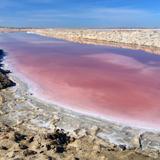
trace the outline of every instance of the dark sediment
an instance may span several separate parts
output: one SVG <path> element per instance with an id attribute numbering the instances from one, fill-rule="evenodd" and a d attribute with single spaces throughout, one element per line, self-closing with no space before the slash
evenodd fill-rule
<path id="1" fill-rule="evenodd" d="M 9 73 L 11 72 L 9 70 L 5 70 L 2 68 L 3 66 L 2 62 L 4 57 L 5 57 L 5 55 L 4 51 L 0 49 L 0 89 L 3 89 L 17 85 L 13 82 L 13 81 L 9 79 L 8 74 Z"/>

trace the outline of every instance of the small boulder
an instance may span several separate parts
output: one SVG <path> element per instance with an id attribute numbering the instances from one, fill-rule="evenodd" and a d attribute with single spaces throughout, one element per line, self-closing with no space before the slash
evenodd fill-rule
<path id="1" fill-rule="evenodd" d="M 23 152 L 24 156 L 28 156 L 37 154 L 37 152 L 32 150 L 27 149 Z"/>
<path id="2" fill-rule="evenodd" d="M 120 144 L 119 147 L 122 151 L 126 150 L 126 145 Z"/>
<path id="3" fill-rule="evenodd" d="M 23 150 L 27 149 L 29 147 L 23 144 L 19 144 L 19 148 Z"/>
<path id="4" fill-rule="evenodd" d="M 26 140 L 26 138 L 27 136 L 23 134 L 21 134 L 17 132 L 14 133 L 14 138 L 15 142 L 19 143 L 20 141 L 25 140 Z"/>

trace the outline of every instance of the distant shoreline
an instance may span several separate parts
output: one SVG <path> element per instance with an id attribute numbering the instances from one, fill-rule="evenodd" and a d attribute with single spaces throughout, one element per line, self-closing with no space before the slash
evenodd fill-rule
<path id="1" fill-rule="evenodd" d="M 160 55 L 160 41 L 159 43 L 160 35 L 160 30 L 158 29 L 107 29 L 87 29 L 81 30 L 77 29 L 71 30 L 73 29 L 33 29 L 27 32 L 38 34 L 44 36 L 56 38 L 81 43 L 87 44 L 102 45 L 107 45 L 115 47 L 125 48 L 132 49 L 141 50 L 154 54 Z"/>
<path id="2" fill-rule="evenodd" d="M 84 28 L 86 29 L 54 29 L 50 28 L 46 29 L 24 28 L 0 28 L 0 32 L 24 32 L 38 34 L 44 36 L 56 38 L 75 42 L 87 44 L 102 45 L 106 45 L 116 47 L 132 49 L 141 50 L 154 54 L 160 55 L 160 40 L 159 42 L 160 36 L 160 29 L 147 29 L 149 28 L 143 29 L 139 29 L 135 28 L 131 29 L 90 29 Z"/>

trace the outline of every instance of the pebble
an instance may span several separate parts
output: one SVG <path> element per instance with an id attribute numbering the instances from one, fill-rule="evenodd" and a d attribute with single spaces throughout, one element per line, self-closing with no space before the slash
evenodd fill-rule
<path id="1" fill-rule="evenodd" d="M 37 154 L 37 152 L 32 150 L 27 149 L 23 152 L 24 156 L 28 156 Z"/>

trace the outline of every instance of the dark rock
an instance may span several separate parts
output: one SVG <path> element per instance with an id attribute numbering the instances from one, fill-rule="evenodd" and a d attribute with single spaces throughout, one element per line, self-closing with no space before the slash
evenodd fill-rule
<path id="1" fill-rule="evenodd" d="M 56 158 L 49 156 L 48 155 L 48 160 L 56 160 Z"/>
<path id="2" fill-rule="evenodd" d="M 56 152 L 59 153 L 63 153 L 65 150 L 63 146 L 57 146 L 56 148 Z"/>
<path id="3" fill-rule="evenodd" d="M 79 158 L 75 157 L 75 160 L 81 160 Z"/>
<path id="4" fill-rule="evenodd" d="M 13 160 L 25 160 L 22 158 L 16 158 Z"/>
<path id="5" fill-rule="evenodd" d="M 16 158 L 13 160 L 25 160 L 22 158 Z"/>
<path id="6" fill-rule="evenodd" d="M 54 144 L 61 145 L 68 144 L 70 141 L 70 135 L 69 137 L 66 133 L 65 134 L 63 130 L 60 130 L 58 129 L 54 132 L 56 133 L 51 133 L 47 134 L 47 138 L 54 141 L 56 143 Z"/>
<path id="7" fill-rule="evenodd" d="M 0 149 L 4 150 L 8 150 L 8 148 L 4 146 L 1 146 Z"/>
<path id="8" fill-rule="evenodd" d="M 62 153 L 64 152 L 67 145 L 70 141 L 71 138 L 70 137 L 67 133 L 65 133 L 63 129 L 59 130 L 61 129 L 57 129 L 54 133 L 49 133 L 46 135 L 46 139 L 49 139 L 50 140 L 50 144 L 47 144 L 46 146 L 47 150 L 56 149 L 54 150 L 58 153 Z"/>
<path id="9" fill-rule="evenodd" d="M 17 85 L 12 81 L 4 74 L 0 72 L 0 89 L 4 89 L 10 87 Z"/>
<path id="10" fill-rule="evenodd" d="M 5 70 L 1 68 L 0 69 L 0 89 L 4 89 L 10 87 L 17 85 L 16 84 L 8 78 L 7 74 L 11 72 L 9 70 Z M 3 63 L 2 65 L 1 63 L 3 60 L 4 55 L 5 57 L 5 52 L 4 54 L 3 50 L 0 50 L 0 67 L 3 67 Z"/>
<path id="11" fill-rule="evenodd" d="M 9 70 L 4 70 L 0 68 L 0 72 L 3 74 L 8 74 L 12 72 Z"/>
<path id="12" fill-rule="evenodd" d="M 48 160 L 52 160 L 54 159 L 50 156 L 49 155 Z"/>
<path id="13" fill-rule="evenodd" d="M 119 148 L 124 151 L 125 149 L 126 151 L 126 145 L 121 145 L 120 143 Z"/>
<path id="14" fill-rule="evenodd" d="M 20 141 L 25 140 L 26 140 L 26 138 L 27 136 L 23 134 L 21 134 L 17 132 L 14 133 L 14 138 L 15 142 L 19 143 Z"/>
<path id="15" fill-rule="evenodd" d="M 109 148 L 106 150 L 111 151 L 115 151 L 115 148 Z"/>
<path id="16" fill-rule="evenodd" d="M 51 145 L 47 144 L 46 146 L 47 150 L 51 150 Z"/>
<path id="17" fill-rule="evenodd" d="M 19 144 L 19 148 L 23 150 L 28 148 L 28 146 L 21 144 Z"/>
<path id="18" fill-rule="evenodd" d="M 27 149 L 23 152 L 24 156 L 28 156 L 37 154 L 37 152 L 32 150 Z"/>
<path id="19" fill-rule="evenodd" d="M 31 143 L 33 142 L 34 138 L 35 137 L 31 137 L 28 142 Z"/>
<path id="20" fill-rule="evenodd" d="M 142 149 L 142 143 L 143 135 L 142 133 L 139 137 L 139 148 Z"/>
<path id="21" fill-rule="evenodd" d="M 0 51 L 0 61 L 2 61 L 5 56 L 5 54 L 3 50 L 1 48 Z"/>

